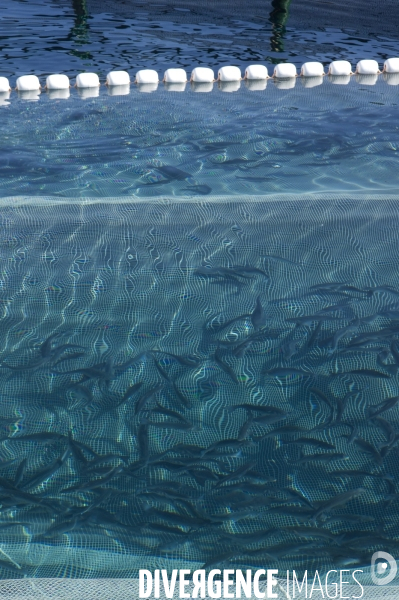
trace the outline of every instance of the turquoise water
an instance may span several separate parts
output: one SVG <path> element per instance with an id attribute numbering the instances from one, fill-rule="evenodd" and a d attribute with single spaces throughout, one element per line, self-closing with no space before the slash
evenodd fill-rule
<path id="1" fill-rule="evenodd" d="M 268 81 L 266 89 L 254 91 L 243 82 L 238 91 L 229 93 L 231 86 L 214 85 L 210 93 L 199 93 L 187 83 L 185 92 L 172 92 L 162 84 L 152 93 L 143 93 L 138 86 L 132 86 L 129 95 L 110 96 L 103 87 L 98 97 L 84 99 L 73 89 L 69 100 L 53 100 L 44 92 L 38 101 L 27 101 L 14 94 L 8 105 L 0 107 L 4 132 L 0 158 L 0 193 L 4 196 L 22 195 L 84 198 L 119 197 L 155 198 L 166 195 L 178 198 L 212 195 L 225 196 L 248 194 L 262 195 L 330 191 L 394 191 L 398 186 L 397 156 L 399 151 L 398 106 L 398 86 L 388 84 L 396 81 L 381 75 L 375 85 L 370 85 L 370 78 L 352 78 L 347 85 L 337 85 L 326 77 L 320 86 L 309 88 L 309 80 L 297 79 L 294 89 L 280 89 L 278 82 Z M 171 172 L 170 167 L 180 170 Z"/>
<path id="2" fill-rule="evenodd" d="M 1 562 L 2 576 L 69 577 L 137 576 L 138 568 L 227 565 L 254 567 L 277 560 L 280 569 L 348 568 L 369 565 L 371 553 L 378 548 L 396 554 L 398 531 L 396 502 L 398 402 L 398 364 L 397 211 L 395 198 L 351 194 L 267 198 L 242 196 L 231 199 L 177 200 L 173 197 L 139 201 L 114 198 L 95 203 L 78 199 L 7 199 L 2 206 L 2 235 L 1 474 L 0 480 L 2 548 L 20 568 L 6 558 Z"/>
<path id="3" fill-rule="evenodd" d="M 380 75 L 377 79 L 352 77 L 346 85 L 326 77 L 321 84 L 299 78 L 291 89 L 269 80 L 262 90 L 243 82 L 235 87 L 215 84 L 208 94 L 189 84 L 182 93 L 160 84 L 153 92 L 133 85 L 127 95 L 111 95 L 103 85 L 95 97 L 71 89 L 69 99 L 55 99 L 45 92 L 34 98 L 14 93 L 1 103 L 0 199 L 0 382 L 0 578 L 52 578 L 137 577 L 139 568 L 271 568 L 319 571 L 368 567 L 375 550 L 398 553 L 399 327 L 397 168 L 399 146 L 397 78 Z M 234 2 L 227 23 L 178 5 L 174 21 L 168 8 L 156 7 L 151 19 L 142 7 L 123 4 L 124 15 L 91 11 L 90 2 L 29 4 L 10 2 L 0 15 L 4 72 L 12 80 L 24 73 L 67 72 L 71 77 L 81 70 L 97 70 L 102 77 L 113 67 L 127 68 L 133 74 L 139 67 L 194 66 L 202 60 L 214 68 L 231 61 L 242 67 L 251 62 L 319 60 L 377 58 L 398 54 L 390 23 L 367 39 L 363 21 L 358 30 L 292 25 L 281 16 L 285 2 L 275 2 L 257 23 L 243 19 Z"/>

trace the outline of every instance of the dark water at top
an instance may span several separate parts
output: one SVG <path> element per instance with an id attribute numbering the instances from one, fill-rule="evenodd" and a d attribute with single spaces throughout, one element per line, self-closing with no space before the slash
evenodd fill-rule
<path id="1" fill-rule="evenodd" d="M 71 76 L 82 70 L 94 70 L 103 76 L 114 67 L 136 71 L 141 68 L 154 68 L 161 73 L 168 67 L 181 66 L 190 70 L 200 63 L 216 68 L 224 64 L 236 64 L 243 67 L 252 62 L 273 63 L 287 61 L 295 62 L 298 66 L 307 60 L 317 60 L 328 64 L 331 60 L 346 59 L 354 63 L 363 58 L 372 58 L 383 62 L 388 56 L 398 56 L 397 24 L 399 19 L 399 5 L 392 0 L 382 3 L 370 0 L 364 10 L 364 2 L 356 0 L 347 4 L 344 11 L 336 2 L 286 0 L 239 2 L 196 2 L 192 0 L 172 2 L 153 2 L 131 1 L 121 2 L 81 0 L 29 0 L 5 0 L 0 7 L 0 50 L 2 75 L 11 77 L 27 73 L 46 74 L 63 71 Z"/>

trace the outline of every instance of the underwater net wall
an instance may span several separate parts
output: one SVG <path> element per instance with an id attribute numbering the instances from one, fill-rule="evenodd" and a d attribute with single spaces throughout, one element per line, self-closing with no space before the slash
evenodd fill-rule
<path id="1" fill-rule="evenodd" d="M 140 569 L 275 568 L 324 573 L 331 569 L 370 569 L 371 555 L 379 549 L 397 556 L 399 537 L 397 514 L 399 319 L 397 204 L 393 196 L 350 193 L 264 197 L 211 197 L 193 202 L 174 198 L 89 200 L 16 197 L 1 201 L 1 312 L 0 567 L 2 581 L 2 597 L 77 597 L 77 590 L 86 589 L 84 597 L 127 597 Z M 119 584 L 86 581 L 98 578 L 123 579 Z"/>

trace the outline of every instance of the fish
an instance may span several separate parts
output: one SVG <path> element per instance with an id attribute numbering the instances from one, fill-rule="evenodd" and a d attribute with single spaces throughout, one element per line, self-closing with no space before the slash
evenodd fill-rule
<path id="1" fill-rule="evenodd" d="M 171 382 L 171 380 L 168 374 L 158 361 L 154 358 L 154 364 L 157 370 L 163 379 L 169 383 Z"/>
<path id="2" fill-rule="evenodd" d="M 85 466 L 82 470 L 83 472 L 88 474 L 91 472 L 98 472 L 97 466 L 102 465 L 106 465 L 109 463 L 113 464 L 116 461 L 126 463 L 129 458 L 129 455 L 122 455 L 110 453 L 105 455 L 99 455 L 95 458 L 87 462 L 86 462 Z"/>
<path id="3" fill-rule="evenodd" d="M 260 275 L 266 278 L 266 279 L 270 279 L 269 275 L 263 270 L 257 267 L 255 267 L 248 265 L 236 265 L 232 267 L 232 268 L 235 273 L 236 274 L 242 277 L 244 276 L 243 273 L 247 274 Z"/>
<path id="4" fill-rule="evenodd" d="M 370 419 L 372 419 L 396 406 L 399 400 L 399 396 L 395 397 L 392 397 L 385 400 L 377 405 L 374 405 L 375 410 L 370 410 L 368 415 Z"/>
<path id="5" fill-rule="evenodd" d="M 224 484 L 228 482 L 241 477 L 245 475 L 245 474 L 256 466 L 256 461 L 251 461 L 239 467 L 234 471 L 220 478 L 218 482 L 216 483 L 215 487 L 219 487 Z"/>
<path id="6" fill-rule="evenodd" d="M 264 370 L 263 373 L 269 376 L 279 378 L 285 378 L 297 376 L 302 377 L 314 377 L 314 374 L 299 369 L 288 367 L 278 367 L 267 370 Z"/>
<path id="7" fill-rule="evenodd" d="M 381 371 L 376 371 L 373 369 L 353 369 L 350 371 L 346 371 L 339 373 L 331 373 L 331 375 L 345 375 L 351 373 L 349 374 L 356 375 L 365 375 L 368 377 L 374 377 L 374 379 L 391 379 L 392 376 L 387 374 L 388 373 L 381 373 Z"/>
<path id="8" fill-rule="evenodd" d="M 254 404 L 250 403 L 244 403 L 240 404 L 229 406 L 227 411 L 232 412 L 238 409 L 243 409 L 247 411 L 251 411 L 258 412 L 268 415 L 272 414 L 281 415 L 287 414 L 285 410 L 274 406 Z"/>
<path id="9" fill-rule="evenodd" d="M 278 533 L 278 529 L 272 528 L 270 529 L 256 532 L 248 534 L 242 533 L 237 533 L 223 532 L 223 537 L 219 541 L 223 544 L 229 544 L 244 546 L 252 544 L 261 543 L 265 541 L 274 535 Z"/>
<path id="10" fill-rule="evenodd" d="M 22 480 L 23 480 L 26 469 L 27 462 L 27 458 L 24 458 L 20 463 L 17 469 L 14 479 L 14 486 L 17 487 L 21 484 Z"/>
<path id="11" fill-rule="evenodd" d="M 392 480 L 393 476 L 382 473 L 371 473 L 367 471 L 357 469 L 353 470 L 347 469 L 349 470 L 339 470 L 329 471 L 329 475 L 340 477 L 346 477 L 344 476 L 353 477 L 375 477 L 373 478 Z"/>
<path id="12" fill-rule="evenodd" d="M 383 459 L 381 455 L 378 451 L 372 444 L 361 438 L 356 437 L 354 440 L 354 444 L 358 447 L 361 452 L 369 455 L 373 460 L 376 464 L 381 465 L 383 461 Z"/>
<path id="13" fill-rule="evenodd" d="M 254 420 L 254 416 L 249 410 L 248 412 L 248 418 L 246 422 L 242 425 L 238 433 L 237 437 L 238 441 L 242 441 L 246 439 L 248 433 L 253 424 Z"/>
<path id="14" fill-rule="evenodd" d="M 76 369 L 69 371 L 60 372 L 53 370 L 53 373 L 60 375 L 71 374 L 82 374 L 84 377 L 83 381 L 91 379 L 96 379 L 104 381 L 107 384 L 109 384 L 111 380 L 115 378 L 115 372 L 112 359 L 109 359 L 103 363 L 99 363 L 90 367 L 84 367 Z"/>
<path id="15" fill-rule="evenodd" d="M 0 559 L 0 569 L 22 576 L 26 576 L 27 574 L 26 568 L 21 567 L 21 566 L 16 563 L 15 564 L 9 561 L 3 560 Z"/>
<path id="16" fill-rule="evenodd" d="M 346 460 L 350 457 L 343 453 L 320 453 L 305 455 L 301 453 L 301 457 L 295 462 L 298 464 L 305 464 L 311 462 L 320 462 L 327 463 L 335 461 Z"/>
<path id="17" fill-rule="evenodd" d="M 196 184 L 198 185 L 194 185 L 184 188 L 183 187 L 183 191 L 188 191 L 193 192 L 197 194 L 203 195 L 207 195 L 211 193 L 212 189 L 211 187 L 206 184 Z"/>
<path id="18" fill-rule="evenodd" d="M 214 355 L 214 359 L 217 365 L 231 378 L 234 383 L 238 384 L 239 382 L 237 376 L 233 370 L 228 364 L 223 361 L 220 355 L 219 348 L 215 351 Z"/>
<path id="19" fill-rule="evenodd" d="M 340 514 L 324 518 L 324 523 L 330 523 L 344 521 L 348 523 L 355 523 L 353 524 L 362 523 L 367 523 L 375 521 L 375 517 L 367 515 L 347 514 Z"/>
<path id="20" fill-rule="evenodd" d="M 184 180 L 192 177 L 192 175 L 178 168 L 171 165 L 157 166 L 152 165 L 148 165 L 148 168 L 152 168 L 159 172 L 163 175 L 169 180 Z"/>
<path id="21" fill-rule="evenodd" d="M 241 449 L 247 442 L 238 440 L 234 438 L 227 439 L 221 440 L 215 442 L 209 446 L 206 450 L 202 451 L 201 455 L 204 456 L 210 452 L 223 450 L 227 448 L 237 449 Z"/>
<path id="22" fill-rule="evenodd" d="M 245 313 L 243 314 L 233 318 L 226 322 L 215 324 L 213 321 L 213 319 L 205 325 L 206 331 L 211 331 L 209 332 L 215 333 L 219 332 L 233 324 L 241 320 L 246 318 L 251 317 L 251 313 Z"/>
<path id="23" fill-rule="evenodd" d="M 328 349 L 328 354 L 333 354 L 337 349 L 339 341 L 344 337 L 345 337 L 357 330 L 360 324 L 359 318 L 354 320 L 345 327 L 337 331 L 334 335 L 331 343 Z"/>
<path id="24" fill-rule="evenodd" d="M 267 255 L 262 255 L 262 258 L 273 261 L 285 263 L 289 265 L 298 266 L 302 266 L 298 263 L 291 260 L 278 255 L 273 255 L 269 254 Z M 250 178 L 252 181 L 252 179 L 257 180 L 263 180 L 263 178 Z"/>
<path id="25" fill-rule="evenodd" d="M 62 493 L 67 493 L 77 491 L 90 491 L 103 486 L 106 483 L 118 475 L 123 471 L 123 467 L 119 465 L 114 467 L 108 471 L 106 475 L 100 479 L 96 479 L 85 483 L 79 483 L 75 485 L 65 488 L 60 491 Z"/>
<path id="26" fill-rule="evenodd" d="M 68 386 L 66 389 L 67 392 L 71 392 L 73 396 L 76 400 L 81 401 L 88 405 L 92 403 L 94 399 L 92 391 L 85 386 L 84 386 L 79 383 L 75 383 Z"/>
<path id="27" fill-rule="evenodd" d="M 300 437 L 294 440 L 286 440 L 288 441 L 283 440 L 284 443 L 289 444 L 293 444 L 308 445 L 313 446 L 320 449 L 324 449 L 328 450 L 335 449 L 335 445 L 324 441 L 312 438 Z"/>
<path id="28" fill-rule="evenodd" d="M 300 503 L 310 507 L 310 508 L 314 509 L 314 507 L 312 503 L 309 499 L 296 489 L 292 488 L 288 488 L 286 487 L 281 490 L 281 492 L 289 498 L 296 502 L 300 501 Z"/>
<path id="29" fill-rule="evenodd" d="M 265 177 L 239 176 L 235 176 L 236 179 L 244 180 L 252 182 L 263 182 L 268 181 L 275 180 L 275 177 Z"/>
<path id="30" fill-rule="evenodd" d="M 379 448 L 383 447 L 387 444 L 393 444 L 398 438 L 398 434 L 396 430 L 393 425 L 383 418 L 379 416 L 369 417 L 372 421 L 372 423 L 378 427 L 380 427 L 387 436 L 387 443 L 382 442 L 379 444 Z"/>
<path id="31" fill-rule="evenodd" d="M 280 346 L 280 350 L 283 352 L 284 360 L 290 360 L 297 350 L 297 342 L 294 340 L 287 340 Z"/>
<path id="32" fill-rule="evenodd" d="M 279 421 L 284 420 L 289 416 L 289 413 L 286 413 L 282 414 L 275 414 L 265 415 L 265 414 L 258 416 L 253 419 L 253 423 L 257 424 L 261 426 L 267 426 Z"/>
<path id="33" fill-rule="evenodd" d="M 190 408 L 191 404 L 190 399 L 188 398 L 180 391 L 175 382 L 172 382 L 172 386 L 175 394 L 180 404 L 186 408 Z"/>
<path id="34" fill-rule="evenodd" d="M 275 561 L 286 556 L 301 553 L 305 553 L 315 545 L 318 543 L 315 540 L 312 544 L 308 541 L 306 542 L 298 543 L 288 542 L 284 542 L 278 545 L 273 546 L 256 550 L 249 551 L 247 550 L 245 554 L 247 556 L 265 556 L 270 560 Z"/>
<path id="35" fill-rule="evenodd" d="M 312 518 L 314 522 L 316 521 L 325 513 L 345 505 L 352 500 L 357 498 L 366 493 L 368 491 L 364 488 L 360 487 L 342 493 L 327 501 L 322 503 L 319 509 L 317 509 Z"/>
<path id="36" fill-rule="evenodd" d="M 143 422 L 149 425 L 162 429 L 172 429 L 188 431 L 193 430 L 198 430 L 198 426 L 186 420 L 184 421 L 174 421 L 166 420 L 159 422 L 155 422 L 148 419 L 144 419 Z"/>
<path id="37" fill-rule="evenodd" d="M 86 352 L 76 352 L 68 354 L 67 354 L 62 357 L 57 361 L 53 364 L 54 367 L 58 366 L 62 363 L 69 360 L 75 360 L 79 358 L 81 358 L 86 355 Z"/>
<path id="38" fill-rule="evenodd" d="M 83 348 L 82 346 L 75 344 L 65 344 L 62 346 L 57 348 L 50 351 L 46 349 L 45 354 L 41 354 L 41 356 L 37 359 L 35 359 L 30 362 L 26 364 L 22 364 L 14 366 L 8 364 L 3 361 L 0 365 L 14 371 L 20 371 L 20 372 L 32 370 L 37 370 L 51 363 L 59 357 L 66 349 L 73 348 Z"/>
<path id="39" fill-rule="evenodd" d="M 134 411 L 136 415 L 142 410 L 144 409 L 148 401 L 153 398 L 153 396 L 163 389 L 164 385 L 164 383 L 162 383 L 149 390 L 142 395 L 136 402 Z"/>
<path id="40" fill-rule="evenodd" d="M 67 448 L 64 452 L 60 457 L 53 462 L 37 472 L 36 474 L 26 481 L 20 487 L 21 489 L 28 488 L 34 488 L 51 478 L 63 465 L 69 457 L 71 452 L 69 444 Z"/>
<path id="41" fill-rule="evenodd" d="M 143 383 L 144 382 L 138 382 L 136 383 L 131 385 L 125 392 L 120 402 L 117 406 L 118 407 L 123 404 L 125 403 L 132 398 L 132 396 L 136 394 L 138 390 L 142 387 Z"/>
<path id="42" fill-rule="evenodd" d="M 203 267 L 198 267 L 194 270 L 193 274 L 197 276 L 207 277 L 212 278 L 221 278 L 230 279 L 237 282 L 237 277 L 240 277 L 244 279 L 251 279 L 251 277 L 246 276 L 241 273 L 237 268 L 231 267 L 219 267 L 201 266 Z"/>
<path id="43" fill-rule="evenodd" d="M 136 437 L 137 439 L 138 449 L 141 463 L 147 464 L 149 457 L 149 448 L 148 429 L 148 425 L 144 423 L 141 423 L 138 428 Z"/>
<path id="44" fill-rule="evenodd" d="M 62 434 L 55 432 L 39 432 L 41 433 L 23 434 L 23 435 L 1 438 L 0 441 L 5 441 L 3 440 L 11 441 L 15 440 L 16 441 L 33 441 L 41 443 L 47 443 L 53 441 L 57 442 L 67 440 L 66 436 Z"/>
<path id="45" fill-rule="evenodd" d="M 334 407 L 329 399 L 324 392 L 313 386 L 314 387 L 311 387 L 309 391 L 317 398 L 322 401 L 328 406 L 331 411 L 331 417 L 333 417 L 334 411 Z"/>
<path id="46" fill-rule="evenodd" d="M 167 511 L 162 511 L 156 508 L 152 508 L 146 512 L 146 521 L 152 517 L 159 518 L 163 524 L 165 524 L 180 527 L 188 527 L 191 529 L 206 524 L 207 519 L 199 516 L 197 517 L 193 517 L 188 515 L 184 515 Z"/>
<path id="47" fill-rule="evenodd" d="M 309 526 L 305 527 L 295 526 L 287 527 L 283 530 L 288 533 L 293 533 L 299 536 L 308 539 L 321 538 L 326 540 L 330 542 L 339 544 L 342 542 L 343 538 L 342 534 L 338 535 L 320 527 L 313 527 Z"/>
<path id="48" fill-rule="evenodd" d="M 212 568 L 226 563 L 230 563 L 233 558 L 237 556 L 237 552 L 231 551 L 219 554 L 215 555 L 208 559 L 200 568 L 204 570 L 212 569 Z"/>
<path id="49" fill-rule="evenodd" d="M 182 415 L 176 411 L 167 408 L 163 406 L 157 402 L 156 404 L 157 408 L 152 409 L 151 413 L 161 414 L 170 417 L 174 418 L 183 422 L 184 423 L 191 425 L 187 419 Z"/>
<path id="50" fill-rule="evenodd" d="M 255 442 L 264 439 L 268 437 L 272 437 L 284 434 L 286 435 L 288 434 L 292 435 L 297 433 L 301 433 L 307 431 L 305 428 L 295 425 L 286 425 L 281 427 L 276 428 L 255 438 L 253 438 Z"/>
<path id="51" fill-rule="evenodd" d="M 260 300 L 260 297 L 258 295 L 255 307 L 251 315 L 251 321 L 255 331 L 258 331 L 261 327 L 265 325 L 266 321 L 266 316 Z"/>
<path id="52" fill-rule="evenodd" d="M 183 366 L 194 368 L 198 367 L 201 361 L 198 357 L 191 355 L 179 355 L 169 352 L 158 350 L 152 350 L 151 353 L 160 353 L 165 354 L 172 357 Z"/>

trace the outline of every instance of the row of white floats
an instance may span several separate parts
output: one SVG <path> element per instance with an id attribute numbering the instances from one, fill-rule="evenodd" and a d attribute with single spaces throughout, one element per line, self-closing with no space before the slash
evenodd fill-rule
<path id="1" fill-rule="evenodd" d="M 376 60 L 362 60 L 358 62 L 354 73 L 351 64 L 347 61 L 333 61 L 329 66 L 327 74 L 334 76 L 346 76 L 354 74 L 365 75 L 376 75 L 382 72 L 388 73 L 399 73 L 399 58 L 389 58 L 385 62 L 381 72 Z M 195 67 L 191 74 L 190 81 L 197 83 L 210 83 L 216 81 L 213 70 L 206 67 Z M 31 91 L 41 89 L 40 81 L 36 75 L 26 75 L 18 78 L 16 82 L 16 89 L 20 91 Z M 223 82 L 241 81 L 242 77 L 240 69 L 235 66 L 224 66 L 219 69 L 217 80 Z M 63 74 L 54 74 L 47 77 L 45 87 L 50 90 L 68 89 L 70 85 L 69 78 Z M 272 78 L 289 79 L 297 76 L 297 67 L 291 63 L 282 63 L 275 66 Z M 263 80 L 269 78 L 267 66 L 257 64 L 248 66 L 245 71 L 244 79 L 253 80 Z M 304 77 L 319 77 L 326 74 L 322 62 L 307 62 L 302 65 L 300 75 Z M 100 86 L 99 76 L 95 73 L 81 73 L 76 78 L 76 88 L 94 88 Z M 131 81 L 127 71 L 111 71 L 106 78 L 106 85 L 111 86 L 129 85 Z M 167 83 L 184 83 L 188 81 L 186 71 L 181 68 L 169 68 L 164 74 L 163 81 Z M 134 83 L 141 84 L 151 84 L 159 82 L 158 73 L 154 70 L 146 69 L 137 72 Z M 0 92 L 10 91 L 11 89 L 8 79 L 0 76 Z"/>
<path id="2" fill-rule="evenodd" d="M 349 61 L 335 61 L 330 64 L 326 74 L 321 62 L 308 62 L 302 65 L 300 72 L 305 87 L 314 87 L 322 83 L 324 75 L 329 75 L 332 83 L 345 84 L 349 83 L 351 75 L 357 75 L 360 82 L 372 85 L 376 82 L 380 73 L 385 73 L 387 83 L 399 85 L 399 58 L 389 58 L 385 62 L 381 72 L 376 60 L 362 60 L 358 62 L 354 73 Z M 246 67 L 244 79 L 237 66 L 226 66 L 219 69 L 217 79 L 215 79 L 213 70 L 205 67 L 197 67 L 191 72 L 190 83 L 195 84 L 208 84 L 196 86 L 198 91 L 211 91 L 214 82 L 218 81 L 222 88 L 226 86 L 226 91 L 235 91 L 239 89 L 241 80 L 245 79 L 249 89 L 265 89 L 267 80 L 271 78 L 266 66 L 257 64 Z M 279 88 L 288 89 L 295 86 L 295 79 L 298 75 L 296 67 L 293 63 L 282 63 L 275 67 L 272 77 Z M 125 71 L 111 71 L 106 78 L 106 84 L 111 95 L 128 94 L 131 82 L 129 74 Z M 83 97 L 92 97 L 99 94 L 100 81 L 97 73 L 82 73 L 77 76 L 75 85 Z M 69 97 L 70 81 L 64 73 L 47 76 L 45 88 L 56 97 Z M 183 91 L 188 81 L 186 71 L 181 68 L 171 68 L 165 72 L 163 80 L 169 89 L 176 91 Z M 154 70 L 145 69 L 137 72 L 134 82 L 144 91 L 152 92 L 157 88 L 159 81 L 158 73 Z M 38 78 L 35 74 L 18 77 L 15 89 L 19 92 L 38 92 L 42 89 Z M 7 77 L 0 77 L 0 95 L 12 91 Z"/>

